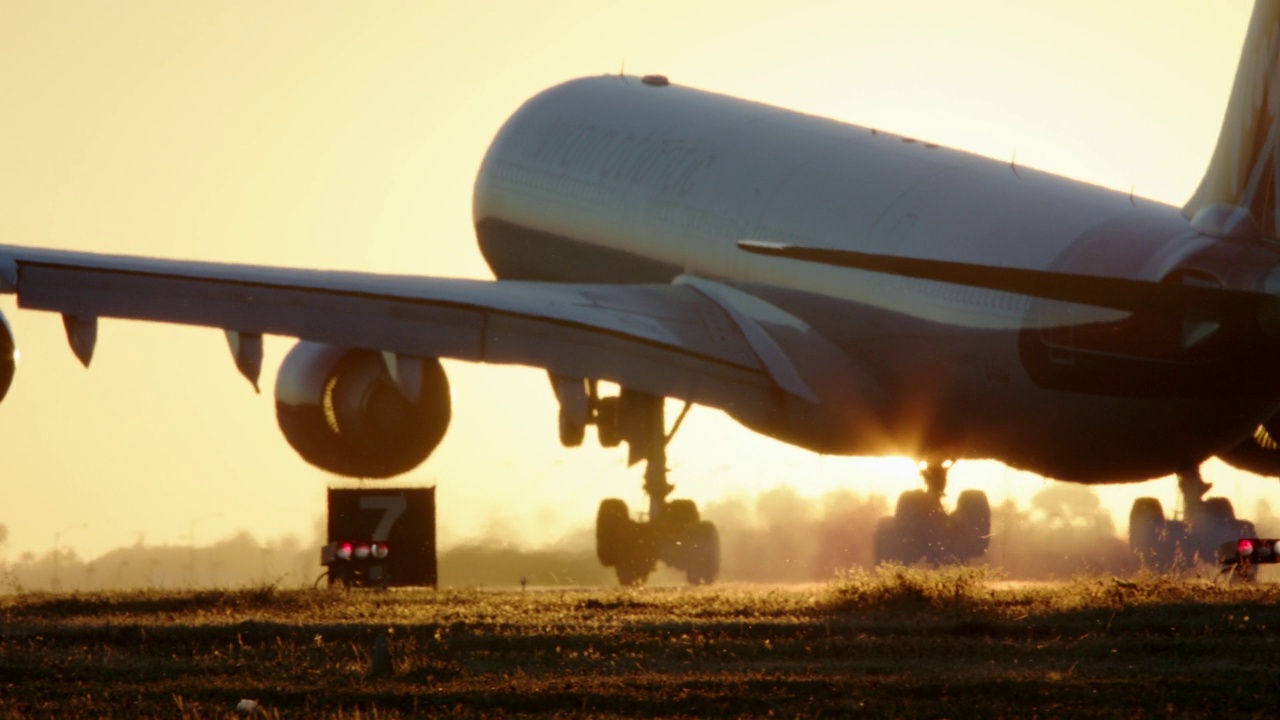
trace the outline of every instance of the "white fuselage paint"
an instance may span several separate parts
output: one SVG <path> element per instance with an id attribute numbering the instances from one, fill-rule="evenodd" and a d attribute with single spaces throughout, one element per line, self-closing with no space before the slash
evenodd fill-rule
<path id="1" fill-rule="evenodd" d="M 635 78 L 608 76 L 573 80 L 530 99 L 498 133 L 480 170 L 474 192 L 476 225 L 494 220 L 563 242 L 553 252 L 605 253 L 611 264 L 631 262 L 728 283 L 787 310 L 850 356 L 849 377 L 805 378 L 818 395 L 854 403 L 850 389 L 874 381 L 888 400 L 876 411 L 880 426 L 842 428 L 839 443 L 806 439 L 806 431 L 752 427 L 823 452 L 991 458 L 1054 477 L 1092 482 L 1139 480 L 1169 473 L 1232 446 L 1280 408 L 1272 389 L 1254 393 L 1232 386 L 1220 394 L 1178 384 L 1197 373 L 1252 372 L 1259 358 L 1224 349 L 1213 364 L 1156 352 L 1170 378 L 1132 391 L 1090 387 L 1087 373 L 1075 378 L 1070 333 L 1066 347 L 1046 349 L 1041 370 L 1028 370 L 1027 346 L 1042 329 L 1105 326 L 1129 317 L 1117 311 L 1042 301 L 1007 293 L 748 254 L 735 243 L 750 239 L 991 265 L 1159 280 L 1176 270 L 1194 268 L 1222 285 L 1257 290 L 1280 257 L 1269 242 L 1230 247 L 1192 231 L 1178 209 L 1072 180 L 873 130 L 673 85 L 652 87 Z M 537 257 L 538 247 L 520 247 L 520 235 L 482 249 L 500 277 L 512 256 Z M 554 280 L 600 282 L 603 269 L 553 256 Z M 1101 346 L 1099 363 L 1118 355 L 1134 361 L 1122 367 L 1144 375 L 1144 358 Z M 526 276 L 539 275 L 538 262 L 528 260 Z"/>

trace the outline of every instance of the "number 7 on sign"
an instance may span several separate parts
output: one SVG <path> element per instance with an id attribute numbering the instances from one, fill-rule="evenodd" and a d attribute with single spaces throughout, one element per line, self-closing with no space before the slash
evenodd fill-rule
<path id="1" fill-rule="evenodd" d="M 377 495 L 359 497 L 359 506 L 361 510 L 382 510 L 382 515 L 370 539 L 373 542 L 384 542 L 388 539 L 391 529 L 407 508 L 407 501 L 405 495 Z"/>

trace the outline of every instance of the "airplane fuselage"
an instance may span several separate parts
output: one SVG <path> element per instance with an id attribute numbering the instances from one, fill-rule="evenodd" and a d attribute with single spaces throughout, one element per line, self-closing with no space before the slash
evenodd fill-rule
<path id="1" fill-rule="evenodd" d="M 474 216 L 480 248 L 497 278 L 600 283 L 668 283 L 684 275 L 730 284 L 800 319 L 849 358 L 848 370 L 808 377 L 821 401 L 807 421 L 738 418 L 754 429 L 819 452 L 859 455 L 902 454 L 924 459 L 990 458 L 1051 477 L 1088 482 L 1138 481 L 1171 473 L 1233 446 L 1280 409 L 1280 373 L 1270 372 L 1266 361 L 1275 349 L 1248 318 L 1225 322 L 1120 311 L 1037 299 L 1004 292 L 748 254 L 736 245 L 746 239 L 991 265 L 1272 291 L 1280 250 L 1268 241 L 1218 239 L 1195 232 L 1178 209 L 1091 185 L 903 137 L 683 87 L 609 76 L 571 81 L 535 96 L 512 117 L 495 138 L 475 181 Z"/>

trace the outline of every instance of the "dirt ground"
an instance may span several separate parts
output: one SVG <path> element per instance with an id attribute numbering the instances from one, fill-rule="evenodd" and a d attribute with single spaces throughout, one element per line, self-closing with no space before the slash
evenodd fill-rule
<path id="1" fill-rule="evenodd" d="M 0 597 L 0 717 L 290 717 L 391 718 L 430 716 L 634 717 L 1157 718 L 1275 718 L 1280 711 L 1280 586 L 1237 586 L 1154 577 L 1129 580 L 1098 578 L 1056 585 L 1012 586 L 992 584 L 978 570 L 930 571 L 890 568 L 849 575 L 827 585 L 798 588 L 727 587 L 688 589 L 532 591 L 280 591 L 268 588 L 233 591 L 72 595 L 29 594 Z"/>

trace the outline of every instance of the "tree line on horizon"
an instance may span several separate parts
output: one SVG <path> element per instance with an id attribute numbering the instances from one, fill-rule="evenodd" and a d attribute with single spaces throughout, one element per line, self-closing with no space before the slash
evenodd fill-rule
<path id="1" fill-rule="evenodd" d="M 41 591 L 76 592 L 135 589 L 237 588 L 271 586 L 285 588 L 312 587 L 324 570 L 319 561 L 325 523 L 317 521 L 315 536 L 305 543 L 295 536 L 260 541 L 245 530 L 206 546 L 148 545 L 141 540 L 88 561 L 66 547 L 41 554 L 24 553 L 13 562 L 0 553 L 0 593 Z M 706 504 L 702 515 L 719 527 L 722 548 L 721 581 L 756 583 L 809 583 L 829 581 L 843 570 L 874 565 L 872 538 L 877 521 L 892 510 L 885 497 L 837 491 L 815 500 L 804 498 L 788 487 L 780 487 L 751 498 L 732 498 Z M 1010 500 L 992 508 L 992 538 L 984 564 L 1009 579 L 1034 580 L 1066 579 L 1088 574 L 1132 575 L 1142 568 L 1118 533 L 1114 518 L 1087 486 L 1055 482 L 1037 493 L 1025 508 Z M 542 548 L 517 547 L 495 537 L 461 543 L 437 552 L 441 587 L 606 586 L 615 582 L 611 569 L 600 567 L 594 554 L 594 528 L 583 527 Z M 1275 537 L 1280 525 L 1269 504 L 1262 500 L 1251 515 L 1261 535 Z M 650 584 L 680 584 L 684 579 L 672 570 L 659 570 Z M 7 528 L 0 523 L 0 551 L 7 537 Z"/>

